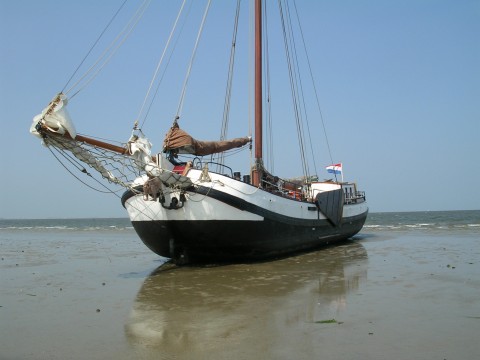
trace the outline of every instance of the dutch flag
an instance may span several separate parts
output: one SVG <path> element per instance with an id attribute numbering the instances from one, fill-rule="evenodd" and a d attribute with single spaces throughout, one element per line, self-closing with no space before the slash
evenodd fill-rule
<path id="1" fill-rule="evenodd" d="M 343 173 L 342 172 L 342 163 L 337 163 L 339 164 L 335 164 L 327 166 L 326 169 L 328 173 L 339 174 Z"/>

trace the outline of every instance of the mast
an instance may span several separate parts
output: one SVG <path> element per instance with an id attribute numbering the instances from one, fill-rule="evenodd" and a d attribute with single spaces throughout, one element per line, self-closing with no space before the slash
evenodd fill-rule
<path id="1" fill-rule="evenodd" d="M 254 10 L 255 14 L 255 79 L 254 78 L 255 88 L 254 102 L 255 112 L 255 164 L 252 173 L 253 186 L 260 186 L 261 182 L 263 166 L 262 141 L 262 61 L 262 14 L 261 12 L 262 4 L 261 0 L 255 0 Z"/>

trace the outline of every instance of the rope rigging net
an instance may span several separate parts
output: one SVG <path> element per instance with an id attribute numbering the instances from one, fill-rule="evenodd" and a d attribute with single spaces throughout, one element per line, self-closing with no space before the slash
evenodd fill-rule
<path id="1" fill-rule="evenodd" d="M 43 140 L 46 145 L 55 149 L 65 162 L 58 157 L 54 155 L 57 159 L 68 170 L 66 162 L 76 170 L 89 176 L 95 181 L 105 188 L 104 182 L 98 181 L 96 173 L 111 184 L 120 186 L 120 189 L 125 188 L 131 188 L 130 184 L 140 175 L 140 173 L 138 161 L 131 157 L 93 145 L 83 142 L 75 141 L 64 137 L 50 136 L 46 136 Z M 95 190 L 103 192 L 115 192 L 119 190 L 111 190 L 107 188 L 109 191 Z M 69 170 L 70 173 L 83 183 L 73 172 Z M 87 169 L 97 170 L 93 174 Z M 88 165 L 88 169 L 83 166 L 84 164 Z"/>

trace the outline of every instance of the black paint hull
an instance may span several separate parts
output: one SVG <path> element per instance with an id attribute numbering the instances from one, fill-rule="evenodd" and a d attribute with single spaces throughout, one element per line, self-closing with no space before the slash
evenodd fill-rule
<path id="1" fill-rule="evenodd" d="M 343 219 L 343 223 L 339 226 L 334 226 L 327 220 L 319 220 L 310 225 L 278 222 L 266 218 L 262 221 L 241 221 L 227 220 L 193 221 L 131 221 L 139 236 L 148 248 L 159 255 L 170 258 L 178 264 L 193 263 L 216 263 L 260 260 L 288 255 L 296 252 L 310 250 L 326 245 L 348 239 L 360 231 L 366 219 L 367 212 L 355 217 Z"/>

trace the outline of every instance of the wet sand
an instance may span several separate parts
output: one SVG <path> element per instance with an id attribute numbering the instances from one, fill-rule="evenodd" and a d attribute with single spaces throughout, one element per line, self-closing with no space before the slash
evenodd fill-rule
<path id="1" fill-rule="evenodd" d="M 31 234 L 31 238 L 14 234 L 1 238 L 0 283 L 0 359 L 344 359 L 474 359 L 480 356 L 480 234 L 367 233 L 350 242 L 310 253 L 270 262 L 209 267 L 183 267 L 162 266 L 162 261 L 143 246 L 132 231 L 123 233 L 91 232 L 87 235 L 61 233 Z"/>

